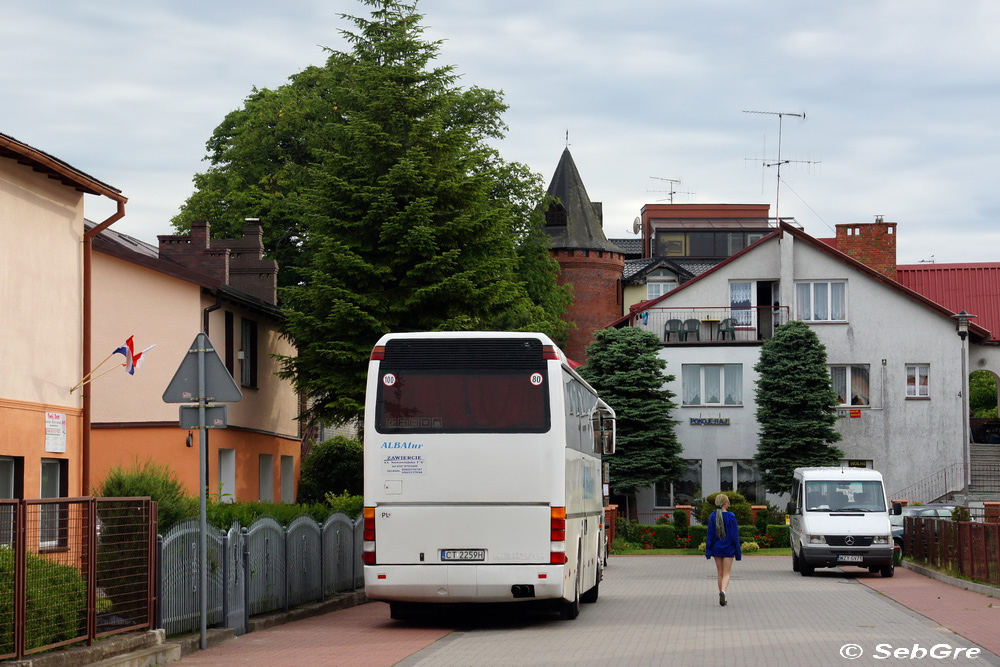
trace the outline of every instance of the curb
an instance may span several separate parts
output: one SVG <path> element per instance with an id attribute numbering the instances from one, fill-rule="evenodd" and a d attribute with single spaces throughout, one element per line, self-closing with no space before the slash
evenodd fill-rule
<path id="1" fill-rule="evenodd" d="M 908 561 L 904 560 L 902 564 L 905 567 L 917 573 L 947 584 L 972 592 L 996 598 L 1000 598 L 1000 589 L 989 585 L 972 582 L 941 573 L 927 567 Z"/>

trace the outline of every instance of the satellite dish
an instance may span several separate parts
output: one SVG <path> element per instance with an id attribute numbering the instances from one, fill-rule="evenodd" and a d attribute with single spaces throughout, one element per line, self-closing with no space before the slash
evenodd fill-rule
<path id="1" fill-rule="evenodd" d="M 641 221 L 639 217 L 634 218 L 633 227 L 633 233 L 637 234 L 640 232 L 641 226 Z"/>

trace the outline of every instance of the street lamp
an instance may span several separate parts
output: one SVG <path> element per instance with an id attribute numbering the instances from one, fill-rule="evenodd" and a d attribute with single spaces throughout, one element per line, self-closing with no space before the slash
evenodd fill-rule
<path id="1" fill-rule="evenodd" d="M 966 341 L 968 334 L 970 320 L 976 317 L 963 310 L 961 312 L 952 316 L 957 322 L 957 333 L 961 340 L 962 423 L 963 443 L 962 447 L 963 459 L 963 487 L 964 503 L 968 506 L 969 498 L 970 466 L 970 447 L 969 422 L 969 405 L 968 390 L 969 384 L 967 374 L 967 356 Z"/>

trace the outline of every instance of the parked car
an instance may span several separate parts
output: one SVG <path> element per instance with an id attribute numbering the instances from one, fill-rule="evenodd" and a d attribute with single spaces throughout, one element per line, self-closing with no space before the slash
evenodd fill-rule
<path id="1" fill-rule="evenodd" d="M 956 506 L 945 504 L 927 504 L 902 507 L 902 515 L 892 515 L 889 517 L 892 528 L 892 535 L 894 544 L 899 545 L 901 549 L 903 545 L 904 521 L 904 517 L 909 516 L 916 516 L 936 518 L 945 518 L 950 519 Z"/>

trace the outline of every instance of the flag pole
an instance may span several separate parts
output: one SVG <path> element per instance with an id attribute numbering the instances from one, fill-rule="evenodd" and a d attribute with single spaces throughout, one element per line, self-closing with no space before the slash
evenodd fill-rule
<path id="1" fill-rule="evenodd" d="M 112 352 L 102 361 L 98 364 L 89 372 L 82 378 L 80 382 L 75 385 L 70 389 L 70 393 L 71 393 L 86 383 L 87 379 L 112 357 L 117 352 Z"/>
<path id="2" fill-rule="evenodd" d="M 83 385 L 88 384 L 101 377 L 115 371 L 118 367 L 113 367 L 100 374 L 89 379 L 83 380 L 75 387 L 70 392 Z"/>

